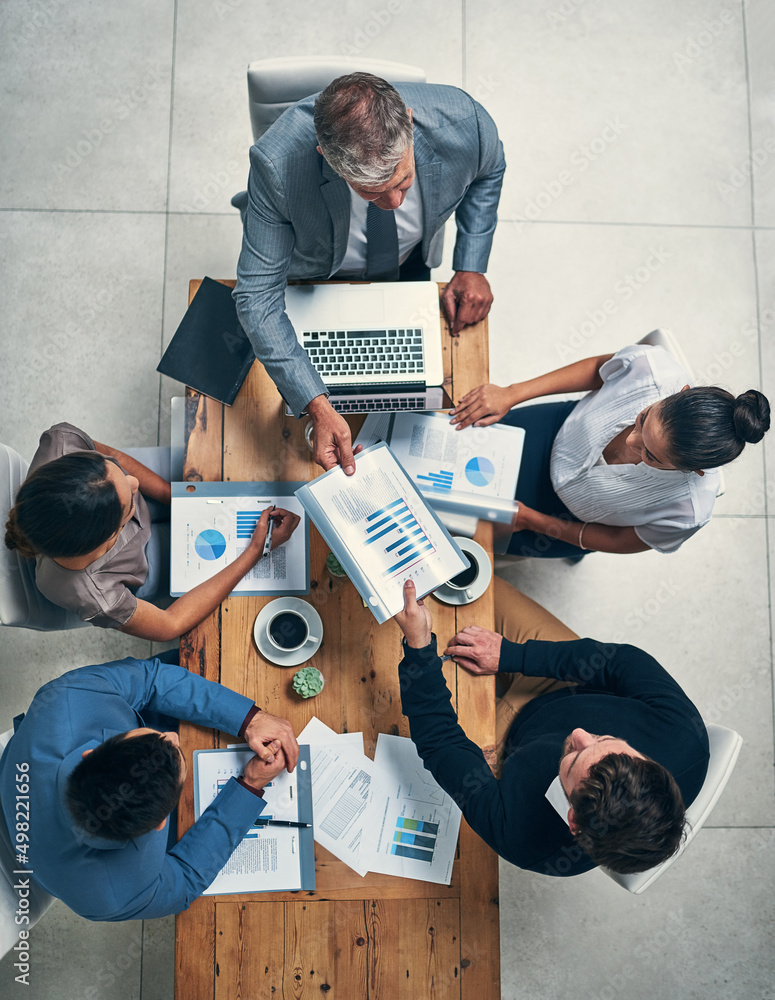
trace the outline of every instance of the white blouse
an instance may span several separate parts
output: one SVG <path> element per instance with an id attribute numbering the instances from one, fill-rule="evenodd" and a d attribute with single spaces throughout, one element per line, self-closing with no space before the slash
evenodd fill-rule
<path id="1" fill-rule="evenodd" d="M 550 472 L 554 490 L 573 515 L 584 521 L 619 526 L 633 526 L 638 537 L 652 548 L 662 552 L 672 552 L 710 520 L 719 484 L 717 469 L 706 470 L 705 475 L 655 468 L 644 463 L 608 465 L 602 457 L 603 448 L 622 430 L 633 425 L 641 410 L 678 391 L 690 381 L 689 375 L 675 359 L 661 347 L 634 345 L 622 349 L 599 369 L 603 385 L 580 400 L 560 429 L 553 444 Z"/>

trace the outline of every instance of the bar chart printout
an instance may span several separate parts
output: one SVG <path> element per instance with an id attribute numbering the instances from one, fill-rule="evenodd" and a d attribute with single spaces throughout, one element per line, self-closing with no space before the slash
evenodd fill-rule
<path id="1" fill-rule="evenodd" d="M 413 579 L 418 596 L 426 595 L 466 567 L 466 562 L 438 517 L 411 482 L 386 445 L 377 443 L 356 457 L 356 474 L 347 478 L 340 468 L 331 470 L 297 490 L 296 494 L 372 612 L 380 623 L 395 615 L 404 605 L 403 586 L 406 580 Z"/>
<path id="2" fill-rule="evenodd" d="M 371 796 L 364 824 L 364 836 L 361 848 L 361 861 L 373 872 L 396 875 L 441 884 L 450 884 L 461 815 L 461 811 L 425 768 L 411 740 L 380 733 L 375 754 Z"/>
<path id="3" fill-rule="evenodd" d="M 399 817 L 396 822 L 391 854 L 429 863 L 433 862 L 433 852 L 435 847 L 438 830 L 438 824 L 404 817 Z"/>
<path id="4" fill-rule="evenodd" d="M 367 516 L 366 521 L 367 546 L 380 541 L 385 550 L 395 561 L 382 572 L 383 577 L 392 577 L 399 571 L 420 558 L 435 551 L 435 546 L 418 522 L 415 516 L 409 508 L 405 499 L 400 498 Z"/>

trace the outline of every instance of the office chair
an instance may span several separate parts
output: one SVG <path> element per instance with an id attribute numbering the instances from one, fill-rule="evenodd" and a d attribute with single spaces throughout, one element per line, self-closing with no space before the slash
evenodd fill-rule
<path id="1" fill-rule="evenodd" d="M 0 537 L 0 625 L 21 627 L 43 631 L 57 631 L 88 626 L 89 622 L 82 621 L 77 615 L 52 603 L 40 593 L 35 584 L 35 562 L 6 547 Z M 15 450 L 0 443 L 0 525 L 3 529 L 17 492 L 26 477 L 29 465 Z M 164 478 L 169 479 L 170 469 L 170 448 L 147 448 L 124 449 L 125 453 L 156 471 Z M 155 558 L 149 558 L 149 565 L 162 566 L 161 554 L 169 549 L 169 534 L 164 531 L 165 525 L 154 525 L 149 545 L 154 547 Z M 148 592 L 158 589 L 158 581 L 147 582 Z"/>
<path id="2" fill-rule="evenodd" d="M 2 813 L 0 813 L 0 959 L 12 949 L 19 937 L 19 930 L 30 930 L 50 907 L 55 898 L 34 883 L 30 882 L 28 900 L 29 908 L 26 912 L 29 918 L 29 923 L 21 925 L 15 923 L 16 912 L 20 907 L 20 898 L 13 886 L 16 881 L 24 876 L 15 875 L 14 872 L 24 867 L 16 861 L 16 853 Z M 0 756 L 13 734 L 13 728 L 0 735 Z"/>
<path id="3" fill-rule="evenodd" d="M 725 788 L 737 761 L 743 741 L 738 733 L 725 727 L 714 724 L 706 724 L 710 748 L 710 758 L 706 778 L 696 799 L 686 811 L 686 836 L 678 852 L 660 865 L 641 873 L 629 874 L 618 874 L 601 866 L 600 870 L 620 886 L 635 894 L 642 893 L 667 871 L 682 855 L 707 820 Z"/>
<path id="4" fill-rule="evenodd" d="M 298 101 L 320 91 L 339 76 L 358 71 L 370 72 L 392 83 L 423 83 L 426 78 L 423 70 L 414 66 L 384 60 L 337 56 L 315 57 L 283 57 L 263 60 L 250 63 L 247 72 L 249 107 L 254 142 L 258 140 L 286 109 Z M 247 191 L 235 194 L 230 203 L 240 211 L 243 222 L 247 206 Z"/>

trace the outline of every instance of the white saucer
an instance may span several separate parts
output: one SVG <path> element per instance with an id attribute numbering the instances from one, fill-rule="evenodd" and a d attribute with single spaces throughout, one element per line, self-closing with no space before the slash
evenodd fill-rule
<path id="1" fill-rule="evenodd" d="M 282 597 L 269 602 L 257 615 L 253 630 L 254 639 L 262 657 L 278 666 L 285 667 L 298 666 L 310 659 L 318 650 L 322 642 L 323 626 L 319 613 L 308 603 L 296 597 Z M 297 612 L 305 618 L 311 635 L 317 636 L 316 640 L 309 639 L 298 649 L 287 652 L 280 651 L 271 643 L 266 633 L 266 627 L 270 619 L 276 614 L 288 610 Z"/>
<path id="2" fill-rule="evenodd" d="M 465 590 L 455 590 L 444 584 L 435 591 L 434 596 L 442 602 L 450 605 L 459 606 L 471 603 L 481 597 L 486 591 L 492 579 L 492 567 L 490 559 L 484 548 L 472 539 L 465 537 L 452 537 L 462 551 L 471 555 L 479 565 L 479 574 L 476 580 Z"/>

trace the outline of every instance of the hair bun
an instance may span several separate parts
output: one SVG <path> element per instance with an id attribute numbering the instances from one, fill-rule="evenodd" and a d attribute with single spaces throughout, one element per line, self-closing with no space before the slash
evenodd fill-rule
<path id="1" fill-rule="evenodd" d="M 751 389 L 737 397 L 734 403 L 733 416 L 734 428 L 738 438 L 748 443 L 758 443 L 770 426 L 770 407 L 768 399 L 758 390 Z"/>

